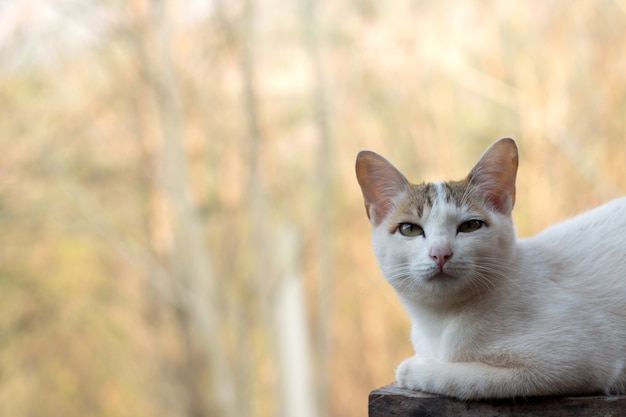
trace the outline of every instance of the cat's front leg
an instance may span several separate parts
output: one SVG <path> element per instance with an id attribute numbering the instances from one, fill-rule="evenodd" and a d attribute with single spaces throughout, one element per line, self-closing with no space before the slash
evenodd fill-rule
<path id="1" fill-rule="evenodd" d="M 531 395 L 537 395 L 541 390 L 527 378 L 527 374 L 519 369 L 490 366 L 479 362 L 447 362 L 432 358 L 413 356 L 400 364 L 396 371 L 396 380 L 399 385 L 406 388 L 463 399 L 500 398 Z"/>
<path id="2" fill-rule="evenodd" d="M 405 360 L 400 364 L 396 370 L 396 381 L 399 386 L 414 390 L 427 392 L 436 394 L 440 394 L 440 389 L 442 384 L 443 363 L 435 358 L 425 358 L 416 355 Z"/>

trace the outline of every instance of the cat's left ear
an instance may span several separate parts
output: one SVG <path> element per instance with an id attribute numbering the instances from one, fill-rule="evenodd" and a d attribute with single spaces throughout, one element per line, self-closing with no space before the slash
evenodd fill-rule
<path id="1" fill-rule="evenodd" d="M 408 181 L 393 165 L 380 155 L 370 151 L 362 151 L 357 155 L 356 166 L 356 175 L 363 194 L 367 216 L 373 224 L 378 225 L 393 209 L 395 200 L 408 189 L 409 185 Z"/>
<path id="2" fill-rule="evenodd" d="M 476 185 L 483 193 L 487 201 L 497 210 L 506 215 L 510 214 L 514 206 L 516 190 L 515 186 L 518 163 L 518 151 L 514 140 L 510 138 L 503 138 L 491 145 L 484 153 L 477 164 L 470 173 L 468 178 L 471 184 Z"/>

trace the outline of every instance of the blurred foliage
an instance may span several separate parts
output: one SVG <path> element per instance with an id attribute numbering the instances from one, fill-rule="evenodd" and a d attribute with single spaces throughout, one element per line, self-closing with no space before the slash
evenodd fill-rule
<path id="1" fill-rule="evenodd" d="M 622 0 L 586 2 L 408 1 L 289 2 L 265 1 L 30 1 L 0 5 L 0 240 L 0 414 L 16 416 L 190 416 L 285 415 L 292 390 L 285 384 L 281 344 L 294 342 L 274 318 L 283 284 L 292 274 L 305 291 L 304 342 L 310 349 L 310 386 L 316 409 L 310 415 L 365 416 L 368 391 L 391 381 L 395 364 L 411 353 L 407 318 L 377 269 L 370 246 L 369 230 L 352 167 L 357 150 L 368 148 L 385 155 L 414 181 L 464 177 L 486 146 L 500 136 L 516 137 L 521 155 L 515 218 L 520 236 L 529 235 L 562 218 L 623 194 L 626 189 L 626 54 L 626 5 Z"/>

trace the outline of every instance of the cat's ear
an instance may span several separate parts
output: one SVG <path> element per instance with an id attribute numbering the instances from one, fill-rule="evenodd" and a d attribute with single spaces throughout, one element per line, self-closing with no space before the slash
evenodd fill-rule
<path id="1" fill-rule="evenodd" d="M 357 155 L 356 164 L 356 175 L 363 194 L 367 216 L 373 224 L 379 224 L 389 213 L 393 208 L 396 197 L 408 189 L 409 183 L 405 177 L 390 163 L 383 157 L 371 151 L 362 151 Z"/>
<path id="2" fill-rule="evenodd" d="M 503 138 L 491 145 L 483 154 L 479 161 L 470 173 L 468 178 L 471 184 L 476 185 L 483 193 L 487 201 L 494 206 L 495 209 L 504 214 L 508 215 L 512 211 L 515 201 L 515 184 L 518 165 L 518 152 L 517 147 L 513 139 L 507 138 Z"/>

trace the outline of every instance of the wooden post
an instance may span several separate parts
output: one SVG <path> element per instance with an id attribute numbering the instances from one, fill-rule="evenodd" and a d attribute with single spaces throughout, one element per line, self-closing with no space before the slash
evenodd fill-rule
<path id="1" fill-rule="evenodd" d="M 501 400 L 465 401 L 413 391 L 397 387 L 392 384 L 372 391 L 369 396 L 369 417 L 445 417 L 449 416 L 476 417 L 480 416 L 501 417 L 519 416 L 526 417 L 556 417 L 573 416 L 588 417 L 592 416 L 605 417 L 616 417 L 626 415 L 626 396 L 592 396 L 570 397 L 538 397 Z"/>

